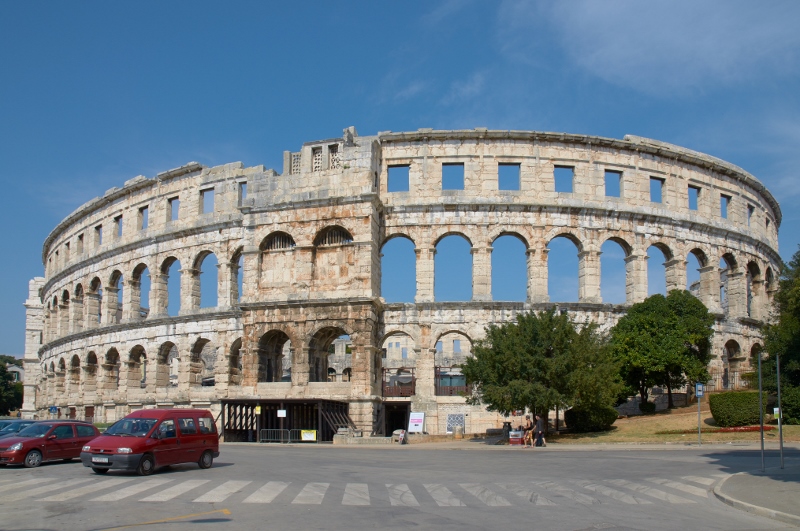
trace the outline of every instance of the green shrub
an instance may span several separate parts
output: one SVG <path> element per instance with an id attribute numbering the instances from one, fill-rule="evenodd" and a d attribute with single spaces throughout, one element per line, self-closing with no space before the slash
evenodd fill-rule
<path id="1" fill-rule="evenodd" d="M 781 406 L 783 410 L 784 423 L 789 424 L 800 424 L 800 387 L 794 387 L 784 386 L 781 390 Z"/>
<path id="2" fill-rule="evenodd" d="M 744 392 L 728 392 L 709 395 L 709 403 L 712 415 L 718 427 L 729 427 L 751 425 L 759 423 L 758 399 L 758 391 L 746 391 Z M 767 393 L 763 393 L 762 404 L 766 413 Z"/>
<path id="3" fill-rule="evenodd" d="M 604 431 L 608 430 L 618 417 L 617 411 L 609 406 L 586 410 L 582 410 L 570 409 L 564 412 L 564 419 L 567 427 L 576 433 L 587 432 Z"/>
<path id="4" fill-rule="evenodd" d="M 654 414 L 656 410 L 656 404 L 652 402 L 640 402 L 638 405 L 640 411 L 644 414 Z"/>

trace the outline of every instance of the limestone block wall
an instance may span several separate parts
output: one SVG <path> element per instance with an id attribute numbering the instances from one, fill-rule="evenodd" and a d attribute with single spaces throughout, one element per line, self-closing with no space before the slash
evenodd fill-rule
<path id="1" fill-rule="evenodd" d="M 60 223 L 45 240 L 42 255 L 45 277 L 31 280 L 26 308 L 26 416 L 48 416 L 51 405 L 66 413 L 110 421 L 140 407 L 199 406 L 219 410 L 221 399 L 334 400 L 350 403 L 350 416 L 364 431 L 375 431 L 382 400 L 410 400 L 412 407 L 428 412 L 428 429 L 443 433 L 462 416 L 468 433 L 496 427 L 502 418 L 466 404 L 456 385 L 444 385 L 440 374 L 454 374 L 488 324 L 510 321 L 520 312 L 557 306 L 580 320 L 588 318 L 609 329 L 630 305 L 647 297 L 647 250 L 654 245 L 664 252 L 667 289 L 685 289 L 689 254 L 702 265 L 695 293 L 717 315 L 713 368 L 731 372 L 745 370 L 761 343 L 758 328 L 767 319 L 780 263 L 776 242 L 782 214 L 773 196 L 755 177 L 727 162 L 677 146 L 629 135 L 622 140 L 555 133 L 489 130 L 388 132 L 362 138 L 350 127 L 338 138 L 307 143 L 298 151 L 285 151 L 283 172 L 235 163 L 209 168 L 193 162 L 150 178 L 139 176 L 84 204 Z M 441 239 L 457 234 L 470 242 L 472 265 L 471 301 L 435 301 L 435 254 Z M 527 294 L 525 302 L 492 301 L 492 250 L 496 238 L 513 234 L 526 248 Z M 414 299 L 401 304 L 386 304 L 381 297 L 381 248 L 392 238 L 407 238 L 414 244 L 416 283 Z M 548 291 L 548 244 L 560 236 L 573 241 L 579 256 L 579 301 L 567 303 L 552 299 Z M 600 255 L 604 242 L 618 242 L 625 254 L 626 300 L 622 305 L 602 301 Z M 415 387 L 412 397 L 385 397 L 383 379 L 413 370 Z M 517 176 L 510 186 L 500 180 L 501 171 Z M 390 182 L 400 170 L 408 182 Z M 654 184 L 661 191 L 656 201 L 650 192 Z M 211 289 L 217 302 L 205 304 Z"/>

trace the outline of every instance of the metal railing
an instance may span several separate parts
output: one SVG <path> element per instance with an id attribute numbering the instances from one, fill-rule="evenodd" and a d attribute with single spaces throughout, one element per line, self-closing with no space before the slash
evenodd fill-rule
<path id="1" fill-rule="evenodd" d="M 319 433 L 318 430 L 310 429 L 309 430 L 303 429 L 260 429 L 259 443 L 282 443 L 286 444 L 290 443 L 313 442 L 317 442 Z M 302 432 L 314 431 L 318 435 L 312 440 L 303 440 Z"/>

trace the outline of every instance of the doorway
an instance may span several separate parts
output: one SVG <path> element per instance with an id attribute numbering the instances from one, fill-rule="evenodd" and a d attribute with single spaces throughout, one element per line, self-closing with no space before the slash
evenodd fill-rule
<path id="1" fill-rule="evenodd" d="M 385 432 L 387 436 L 390 436 L 394 430 L 400 429 L 407 430 L 411 406 L 410 402 L 384 402 L 385 412 L 386 431 Z"/>

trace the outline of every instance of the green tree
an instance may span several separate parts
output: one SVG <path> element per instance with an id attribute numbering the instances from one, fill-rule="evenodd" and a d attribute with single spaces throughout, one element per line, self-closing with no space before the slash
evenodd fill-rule
<path id="1" fill-rule="evenodd" d="M 486 338 L 476 342 L 472 355 L 462 367 L 467 383 L 474 386 L 475 392 L 467 401 L 472 404 L 483 403 L 488 409 L 507 415 L 512 411 L 526 408 L 541 411 L 548 411 L 556 407 L 562 408 L 573 407 L 590 408 L 599 406 L 608 407 L 613 405 L 620 387 L 617 367 L 610 359 L 594 324 L 589 324 L 579 327 L 566 316 L 552 309 L 538 314 L 533 312 L 518 315 L 516 321 L 499 326 L 491 324 L 486 330 Z"/>
<path id="2" fill-rule="evenodd" d="M 8 372 L 5 363 L 0 363 L 0 415 L 7 415 L 11 409 L 15 409 L 21 406 L 21 393 L 18 398 L 16 395 L 16 388 L 13 374 Z"/>
<path id="3" fill-rule="evenodd" d="M 772 392 L 776 391 L 775 366 L 775 356 L 779 354 L 781 363 L 781 379 L 783 385 L 800 386 L 800 249 L 793 256 L 791 261 L 782 270 L 778 289 L 774 297 L 774 322 L 765 327 L 764 335 L 765 343 L 765 349 L 770 355 L 769 359 L 765 360 L 762 369 L 764 388 Z"/>
<path id="4" fill-rule="evenodd" d="M 704 381 L 708 379 L 707 365 L 710 360 L 714 318 L 700 300 L 684 290 L 672 290 L 667 297 L 656 294 L 632 306 L 611 331 L 610 348 L 613 356 L 619 362 L 622 380 L 639 392 L 641 403 L 647 403 L 650 388 L 656 385 L 666 386 L 668 393 L 669 407 L 673 407 L 672 389 L 688 382 Z"/>

